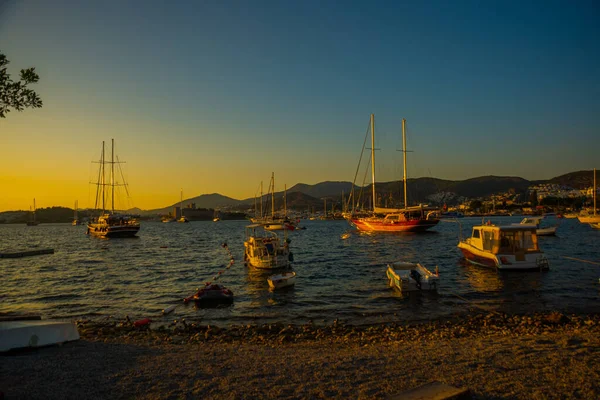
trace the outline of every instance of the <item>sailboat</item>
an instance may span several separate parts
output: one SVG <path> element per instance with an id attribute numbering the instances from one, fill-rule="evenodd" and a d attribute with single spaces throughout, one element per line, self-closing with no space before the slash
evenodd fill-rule
<path id="1" fill-rule="evenodd" d="M 586 216 L 578 216 L 578 220 L 582 223 L 586 223 L 590 224 L 594 229 L 600 224 L 600 215 L 597 215 L 596 210 L 596 199 L 597 195 L 596 176 L 596 170 L 594 167 L 593 184 L 593 214 Z"/>
<path id="2" fill-rule="evenodd" d="M 95 209 L 98 209 L 101 201 L 102 211 L 101 215 L 90 220 L 87 226 L 87 233 L 95 236 L 107 238 L 126 237 L 132 237 L 136 235 L 140 229 L 140 224 L 134 216 L 125 214 L 119 214 L 114 211 L 114 204 L 115 186 L 122 186 L 127 187 L 125 183 L 119 185 L 115 181 L 115 164 L 119 164 L 119 161 L 115 161 L 114 148 L 114 139 L 111 139 L 111 161 L 105 161 L 105 141 L 102 142 L 102 150 L 99 165 L 98 179 L 96 183 L 97 189 L 95 205 Z M 106 210 L 106 203 L 108 195 L 107 188 L 110 188 L 110 210 Z M 107 183 L 105 165 L 110 165 L 109 178 Z"/>
<path id="3" fill-rule="evenodd" d="M 405 129 L 406 119 L 402 120 L 403 151 L 404 171 L 404 208 L 382 208 L 376 206 L 375 167 L 375 129 L 374 114 L 371 114 L 371 157 L 372 197 L 373 212 L 365 216 L 353 214 L 350 218 L 349 222 L 360 230 L 372 232 L 417 232 L 424 231 L 433 227 L 439 223 L 439 219 L 435 217 L 435 207 L 431 207 L 422 204 L 418 206 L 409 207 L 407 203 L 407 183 L 406 140 Z"/>
<path id="4" fill-rule="evenodd" d="M 74 215 L 72 223 L 73 226 L 76 226 L 81 224 L 81 222 L 78 218 L 78 201 L 75 201 L 74 210 Z"/>
<path id="5" fill-rule="evenodd" d="M 184 223 L 188 223 L 189 221 L 185 216 L 183 212 L 183 193 L 181 189 L 180 211 L 180 217 L 177 221 L 177 222 Z"/>
<path id="6" fill-rule="evenodd" d="M 36 220 L 36 208 L 35 197 L 33 200 L 33 210 L 31 215 L 31 219 L 26 223 L 28 227 L 29 226 L 36 226 L 40 223 Z"/>

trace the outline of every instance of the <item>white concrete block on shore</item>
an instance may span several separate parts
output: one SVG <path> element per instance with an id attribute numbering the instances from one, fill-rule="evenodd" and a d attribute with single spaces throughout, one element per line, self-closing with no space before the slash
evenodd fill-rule
<path id="1" fill-rule="evenodd" d="M 63 343 L 76 340 L 80 338 L 76 325 L 72 322 L 40 320 L 23 320 L 21 321 L 6 321 L 0 322 L 0 352 L 4 352 L 21 349 L 32 348 Z"/>

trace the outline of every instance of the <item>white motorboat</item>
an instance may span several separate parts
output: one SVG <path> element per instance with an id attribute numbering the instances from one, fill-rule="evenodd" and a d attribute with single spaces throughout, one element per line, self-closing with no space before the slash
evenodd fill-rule
<path id="1" fill-rule="evenodd" d="M 546 270 L 550 267 L 548 260 L 539 247 L 536 229 L 534 225 L 517 224 L 502 226 L 493 225 L 488 221 L 487 225 L 474 225 L 471 237 L 459 241 L 458 246 L 464 256 L 466 261 L 474 265 L 494 268 L 500 270 Z"/>
<path id="2" fill-rule="evenodd" d="M 537 236 L 551 236 L 556 234 L 557 225 L 545 227 L 541 227 L 541 221 L 545 218 L 541 216 L 530 216 L 524 218 L 520 223 L 520 225 L 530 225 L 536 227 L 536 232 Z"/>
<path id="3" fill-rule="evenodd" d="M 390 287 L 395 287 L 402 292 L 421 291 L 437 291 L 439 284 L 439 274 L 437 266 L 435 274 L 433 273 L 419 263 L 405 262 L 400 261 L 390 264 L 388 264 L 386 274 L 387 275 Z"/>
<path id="4" fill-rule="evenodd" d="M 274 275 L 267 278 L 268 283 L 270 288 L 275 290 L 276 289 L 293 286 L 295 284 L 296 276 L 296 272 L 291 271 L 283 273 Z"/>
<path id="5" fill-rule="evenodd" d="M 282 239 L 274 231 L 265 230 L 263 224 L 253 224 L 246 227 L 246 239 L 244 243 L 244 259 L 245 263 L 256 268 L 265 269 L 275 269 L 288 267 L 292 258 L 289 247 L 289 240 L 285 234 L 287 231 L 284 230 L 284 235 Z"/>

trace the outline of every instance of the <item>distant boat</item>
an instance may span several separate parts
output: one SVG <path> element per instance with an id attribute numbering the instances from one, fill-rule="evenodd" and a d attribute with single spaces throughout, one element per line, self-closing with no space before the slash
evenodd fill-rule
<path id="1" fill-rule="evenodd" d="M 183 193 L 181 189 L 180 209 L 180 213 L 181 215 L 177 222 L 183 223 L 187 223 L 190 221 L 184 216 L 183 207 Z"/>
<path id="2" fill-rule="evenodd" d="M 76 226 L 81 224 L 81 222 L 78 218 L 78 201 L 75 201 L 74 210 L 74 217 L 72 223 L 73 226 Z"/>
<path id="3" fill-rule="evenodd" d="M 112 139 L 111 156 L 111 161 L 105 161 L 105 144 L 103 140 L 102 145 L 102 149 L 98 177 L 95 210 L 101 205 L 102 209 L 101 215 L 90 220 L 87 226 L 87 233 L 91 235 L 106 238 L 134 237 L 140 229 L 140 224 L 135 216 L 124 214 L 115 213 L 114 204 L 115 180 L 115 165 L 119 165 L 119 160 L 115 161 L 114 146 L 114 139 Z M 110 210 L 106 210 L 105 201 L 109 194 L 106 190 L 110 190 Z M 106 165 L 110 165 L 109 179 L 105 177 Z M 125 183 L 121 185 L 127 187 Z"/>
<path id="4" fill-rule="evenodd" d="M 354 214 L 349 218 L 350 223 L 358 228 L 359 230 L 373 232 L 418 232 L 427 230 L 438 224 L 439 220 L 435 215 L 436 208 L 423 205 L 409 207 L 407 201 L 407 181 L 406 152 L 405 119 L 402 120 L 403 153 L 404 167 L 404 208 L 399 209 L 395 208 L 386 208 L 376 207 L 375 170 L 375 128 L 374 115 L 371 113 L 371 157 L 372 197 L 373 211 L 371 214 L 366 216 Z"/>
<path id="5" fill-rule="evenodd" d="M 518 224 L 513 225 L 530 225 L 536 227 L 536 232 L 537 236 L 551 236 L 556 234 L 557 226 L 541 227 L 541 221 L 545 218 L 541 216 L 529 216 L 531 217 L 526 217 Z"/>
<path id="6" fill-rule="evenodd" d="M 33 200 L 33 210 L 31 214 L 31 217 L 29 221 L 26 222 L 27 226 L 36 226 L 40 223 L 36 220 L 36 208 L 35 197 Z"/>
<path id="7" fill-rule="evenodd" d="M 593 184 L 593 215 L 589 216 L 578 216 L 578 220 L 582 223 L 595 224 L 599 224 L 600 222 L 600 215 L 596 215 L 596 194 L 597 190 L 596 181 L 596 170 L 594 167 Z"/>

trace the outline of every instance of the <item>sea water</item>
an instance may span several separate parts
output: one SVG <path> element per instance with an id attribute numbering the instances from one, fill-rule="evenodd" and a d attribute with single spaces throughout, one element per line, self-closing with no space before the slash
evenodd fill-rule
<path id="1" fill-rule="evenodd" d="M 155 322 L 184 318 L 189 322 L 219 325 L 277 323 L 330 323 L 336 320 L 349 324 L 354 324 L 442 319 L 476 310 L 521 313 L 556 310 L 568 313 L 600 312 L 599 287 L 600 263 L 600 232 L 573 219 L 546 221 L 560 224 L 555 237 L 539 237 L 539 245 L 550 261 L 550 270 L 546 272 L 500 272 L 464 264 L 457 246 L 460 235 L 469 236 L 473 225 L 481 223 L 481 218 L 465 218 L 453 221 L 442 221 L 429 232 L 417 234 L 359 233 L 345 221 L 300 221 L 306 229 L 288 232 L 297 277 L 295 286 L 281 291 L 270 291 L 266 280 L 270 273 L 246 267 L 243 262 L 243 243 L 247 221 L 199 221 L 186 224 L 153 222 L 142 222 L 137 239 L 102 239 L 86 235 L 86 227 L 67 224 L 0 225 L 0 252 L 53 248 L 54 254 L 12 259 L 0 259 L 0 312 L 38 314 L 45 318 L 152 318 Z M 421 263 L 432 271 L 439 266 L 440 280 L 438 293 L 420 293 L 402 294 L 387 285 L 386 263 L 402 260 Z M 193 304 L 184 305 L 182 300 L 210 281 L 221 283 L 234 292 L 234 305 L 221 308 L 198 308 Z M 492 217 L 492 222 L 499 224 L 518 223 L 521 217 Z M 161 311 L 171 305 L 177 305 L 173 313 L 162 317 Z M 229 250 L 235 261 L 230 265 Z"/>

